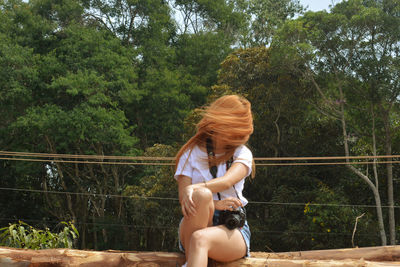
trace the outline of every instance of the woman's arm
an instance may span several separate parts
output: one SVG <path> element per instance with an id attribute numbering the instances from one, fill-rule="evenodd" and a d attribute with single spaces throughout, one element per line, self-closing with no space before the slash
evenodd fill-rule
<path id="1" fill-rule="evenodd" d="M 193 191 L 197 188 L 207 188 L 214 193 L 223 191 L 231 187 L 238 182 L 244 178 L 248 172 L 248 167 L 242 163 L 238 162 L 233 164 L 226 173 L 222 176 L 203 183 L 193 184 L 191 178 L 183 175 L 178 176 L 178 180 L 179 200 L 181 205 L 183 216 L 190 216 L 196 214 L 196 208 L 195 204 L 192 199 Z M 241 201 L 236 198 L 229 198 L 219 201 L 215 201 L 215 205 L 216 209 L 234 209 L 242 205 Z"/>
<path id="2" fill-rule="evenodd" d="M 195 204 L 192 199 L 192 196 L 194 188 L 192 186 L 192 180 L 189 176 L 180 175 L 177 179 L 178 183 L 179 201 L 181 205 L 182 212 L 185 217 L 190 216 L 195 214 L 196 212 L 195 208 L 196 208 Z"/>
<path id="3" fill-rule="evenodd" d="M 232 165 L 225 174 L 225 175 L 216 178 L 206 182 L 207 183 L 201 183 L 193 185 L 195 187 L 206 187 L 212 191 L 213 193 L 217 192 L 221 192 L 231 187 L 235 184 L 239 182 L 241 180 L 247 175 L 248 171 L 248 167 L 242 163 L 238 162 L 232 164 Z"/>
<path id="4" fill-rule="evenodd" d="M 221 177 L 215 178 L 207 182 L 189 185 L 192 189 L 192 190 L 203 187 L 207 188 L 213 192 L 213 193 L 220 192 L 232 187 L 235 184 L 241 180 L 247 175 L 248 171 L 248 167 L 242 163 L 238 162 L 232 165 L 225 174 L 225 175 Z M 239 206 L 243 206 L 242 202 L 236 197 L 231 197 L 221 200 L 214 200 L 215 209 L 220 210 L 236 210 Z"/>

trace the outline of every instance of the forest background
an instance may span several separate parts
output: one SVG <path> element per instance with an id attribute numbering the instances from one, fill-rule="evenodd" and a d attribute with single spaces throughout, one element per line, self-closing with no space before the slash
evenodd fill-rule
<path id="1" fill-rule="evenodd" d="M 195 109 L 224 94 L 235 93 L 244 95 L 252 102 L 255 130 L 248 144 L 257 160 L 256 179 L 247 181 L 244 194 L 250 201 L 247 207 L 252 236 L 252 251 L 284 251 L 396 244 L 399 230 L 399 196 L 395 194 L 399 184 L 398 154 L 400 147 L 399 75 L 400 71 L 400 0 L 349 0 L 338 3 L 328 11 L 308 12 L 295 0 L 30 0 L 0 0 L 0 150 L 0 227 L 20 220 L 40 228 L 58 229 L 63 221 L 72 221 L 80 233 L 74 247 L 82 249 L 102 249 L 177 251 L 177 226 L 181 216 L 172 166 L 157 157 L 173 157 L 181 145 L 193 134 L 199 115 Z M 99 155 L 104 157 L 83 160 L 70 155 Z M 23 158 L 5 151 L 68 155 L 25 154 Z M 151 163 L 129 157 L 156 157 Z M 309 157 L 337 157 L 323 159 Z"/>

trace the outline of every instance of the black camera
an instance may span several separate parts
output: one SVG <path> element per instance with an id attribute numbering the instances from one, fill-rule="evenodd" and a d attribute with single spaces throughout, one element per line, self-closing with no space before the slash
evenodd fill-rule
<path id="1" fill-rule="evenodd" d="M 243 227 L 246 219 L 246 212 L 244 208 L 243 207 L 239 207 L 238 209 L 232 211 L 228 210 L 221 211 L 219 218 L 219 224 L 224 224 L 228 229 L 233 230 L 233 229 Z"/>

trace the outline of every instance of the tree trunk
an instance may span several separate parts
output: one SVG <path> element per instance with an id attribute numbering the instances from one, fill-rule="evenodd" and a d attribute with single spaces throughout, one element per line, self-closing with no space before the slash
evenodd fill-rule
<path id="1" fill-rule="evenodd" d="M 376 207 L 381 240 L 382 245 L 386 245 L 387 242 L 384 227 L 382 212 L 382 206 L 379 192 L 378 187 L 377 179 L 376 184 L 372 183 L 368 176 L 364 174 L 352 165 L 348 164 L 347 167 L 354 173 L 364 180 L 368 184 L 372 191 L 374 196 Z M 344 104 L 341 100 L 341 112 L 342 132 L 344 141 L 345 153 L 345 157 L 349 157 L 350 152 L 349 151 L 348 140 L 348 136 L 346 128 L 346 123 L 344 115 Z M 346 162 L 350 162 L 348 158 L 346 158 Z M 342 91 L 340 90 L 342 98 Z"/>
<path id="2" fill-rule="evenodd" d="M 60 180 L 61 185 L 64 190 L 64 191 L 68 192 L 68 189 L 65 183 L 64 175 L 62 166 L 61 165 L 59 162 L 55 162 L 57 169 L 57 173 Z M 66 194 L 66 197 L 68 209 L 71 215 L 72 219 L 74 223 L 77 223 L 77 217 L 73 208 L 72 199 L 71 194 Z M 54 148 L 53 142 L 51 141 L 49 137 L 45 135 L 45 138 L 49 146 L 50 150 L 53 154 L 56 154 L 57 152 Z"/>
<path id="3" fill-rule="evenodd" d="M 98 243 L 97 232 L 95 228 L 93 231 L 93 236 L 94 250 L 98 250 Z M 93 215 L 93 225 L 95 222 L 94 216 Z"/>
<path id="4" fill-rule="evenodd" d="M 373 160 L 373 171 L 375 179 L 375 183 L 376 191 L 378 192 L 377 197 L 375 193 L 374 194 L 376 205 L 377 215 L 378 217 L 379 229 L 381 240 L 382 245 L 385 246 L 387 245 L 387 241 L 386 234 L 385 232 L 383 219 L 381 202 L 379 192 L 379 182 L 377 168 L 377 160 L 375 157 Z M 371 109 L 372 119 L 373 126 L 372 124 L 372 131 L 373 151 L 373 156 L 377 156 L 376 145 L 375 123 L 375 117 L 374 108 L 372 105 Z M 378 204 L 379 201 L 379 206 Z"/>
<path id="5" fill-rule="evenodd" d="M 393 186 L 393 167 L 392 163 L 387 163 L 386 167 L 387 169 L 387 190 L 388 194 L 389 218 L 389 224 L 390 244 L 395 246 L 396 242 L 395 219 L 394 205 Z M 392 155 L 392 142 L 389 118 L 389 115 L 386 113 L 384 117 L 385 139 L 385 151 L 386 155 Z M 392 161 L 392 158 L 387 158 L 387 161 Z"/>

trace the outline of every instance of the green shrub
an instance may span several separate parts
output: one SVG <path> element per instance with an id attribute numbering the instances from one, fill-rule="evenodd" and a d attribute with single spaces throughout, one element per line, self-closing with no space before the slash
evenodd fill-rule
<path id="1" fill-rule="evenodd" d="M 79 234 L 72 222 L 61 222 L 65 227 L 58 233 L 53 233 L 47 228 L 44 230 L 37 229 L 21 221 L 18 223 L 12 224 L 8 227 L 0 228 L 0 245 L 5 246 L 19 248 L 34 249 L 61 248 L 73 248 L 73 241 L 79 237 Z"/>

